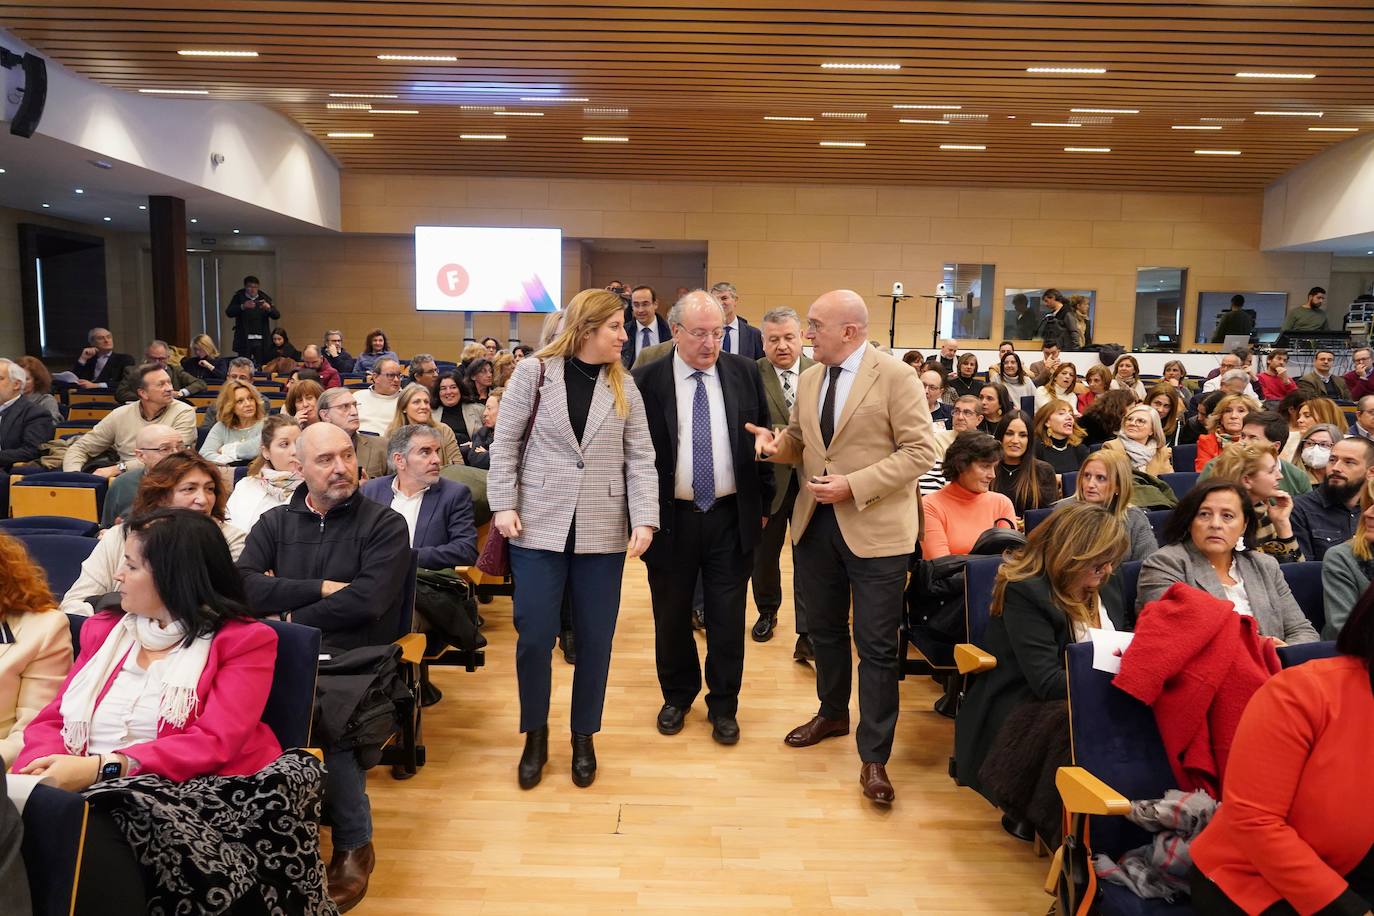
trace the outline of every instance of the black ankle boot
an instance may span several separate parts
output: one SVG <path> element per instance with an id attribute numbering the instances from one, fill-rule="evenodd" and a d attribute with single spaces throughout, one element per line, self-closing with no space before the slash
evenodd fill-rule
<path id="1" fill-rule="evenodd" d="M 544 727 L 526 733 L 525 746 L 518 767 L 518 776 L 519 784 L 522 789 L 531 789 L 541 781 L 543 768 L 548 761 L 548 726 Z"/>
<path id="2" fill-rule="evenodd" d="M 593 743 L 593 735 L 583 735 L 573 732 L 572 737 L 572 759 L 571 770 L 574 783 L 579 787 L 585 788 L 591 785 L 595 778 L 597 765 Z"/>

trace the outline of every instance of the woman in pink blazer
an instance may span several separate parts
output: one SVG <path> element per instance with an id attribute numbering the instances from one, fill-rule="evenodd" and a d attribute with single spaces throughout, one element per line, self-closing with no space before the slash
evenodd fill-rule
<path id="1" fill-rule="evenodd" d="M 156 774 L 176 782 L 209 775 L 250 775 L 277 759 L 282 752 L 277 739 L 261 719 L 272 681 L 278 639 L 269 627 L 248 618 L 242 586 L 218 526 L 203 514 L 177 509 L 159 509 L 129 521 L 125 554 L 115 579 L 122 607 L 97 613 L 82 628 L 80 655 L 58 694 L 27 727 L 14 772 L 43 775 L 57 787 L 78 791 L 96 782 L 125 775 Z"/>

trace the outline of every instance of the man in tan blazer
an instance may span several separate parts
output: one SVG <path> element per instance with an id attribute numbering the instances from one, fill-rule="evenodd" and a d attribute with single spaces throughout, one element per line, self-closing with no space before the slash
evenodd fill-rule
<path id="1" fill-rule="evenodd" d="M 816 658 L 818 714 L 785 737 L 791 747 L 805 747 L 848 732 L 851 667 L 848 626 L 851 591 L 853 596 L 853 640 L 859 654 L 859 701 L 861 717 L 856 736 L 861 762 L 860 784 L 867 799 L 889 805 L 895 793 L 885 771 L 898 715 L 898 634 L 909 559 L 920 534 L 917 480 L 935 460 L 934 430 L 918 376 L 899 360 L 867 345 L 868 308 L 854 291 L 840 290 L 823 294 L 809 307 L 807 336 L 818 364 L 801 375 L 797 397 L 786 432 L 753 427 L 759 454 L 769 460 L 800 465 L 805 483 L 797 496 L 792 525 L 801 588 L 807 593 L 808 624 Z"/>

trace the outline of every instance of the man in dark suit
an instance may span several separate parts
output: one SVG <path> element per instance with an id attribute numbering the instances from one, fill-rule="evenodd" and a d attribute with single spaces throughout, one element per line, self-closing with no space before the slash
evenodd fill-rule
<path id="1" fill-rule="evenodd" d="M 28 378 L 27 370 L 8 359 L 0 359 L 0 469 L 7 471 L 16 463 L 35 460 L 39 456 L 42 445 L 53 438 L 55 423 L 51 414 L 45 409 L 23 394 Z"/>
<path id="2" fill-rule="evenodd" d="M 729 282 L 718 282 L 711 287 L 710 292 L 720 303 L 725 315 L 725 336 L 722 342 L 721 352 L 743 356 L 753 361 L 763 357 L 762 336 L 757 328 L 752 327 L 743 317 L 737 314 L 737 306 L 738 298 L 736 288 Z"/>
<path id="3" fill-rule="evenodd" d="M 280 312 L 268 294 L 261 290 L 258 278 L 252 275 L 243 277 L 244 287 L 234 293 L 226 310 L 226 316 L 235 319 L 233 345 L 236 355 L 251 357 L 259 367 L 268 359 L 271 349 L 270 333 L 273 322 L 280 318 Z"/>
<path id="4" fill-rule="evenodd" d="M 1335 355 L 1331 350 L 1318 350 L 1314 357 L 1313 369 L 1301 376 L 1297 383 L 1299 389 L 1319 397 L 1351 401 L 1351 394 L 1345 379 L 1333 371 Z"/>
<path id="5" fill-rule="evenodd" d="M 627 331 L 627 339 L 622 348 L 621 360 L 626 369 L 632 369 L 640 353 L 657 344 L 671 340 L 671 332 L 667 322 L 657 313 L 658 303 L 656 293 L 650 286 L 636 286 L 631 293 L 631 305 L 625 310 L 624 325 Z"/>
<path id="6" fill-rule="evenodd" d="M 796 466 L 774 464 L 774 495 L 766 525 L 755 553 L 752 579 L 754 598 L 760 615 L 751 630 L 753 640 L 763 642 L 771 640 L 782 598 L 780 556 L 799 486 Z M 774 429 L 786 429 L 795 400 L 799 375 L 814 362 L 803 354 L 800 318 L 792 308 L 776 308 L 763 315 L 762 326 L 765 356 L 757 361 L 768 401 L 770 423 Z M 793 593 L 797 639 L 793 659 L 804 661 L 815 658 L 808 634 L 803 590 L 797 588 L 794 565 Z"/>
<path id="7" fill-rule="evenodd" d="M 206 381 L 189 374 L 176 361 L 169 361 L 171 347 L 163 340 L 152 340 L 145 350 L 145 363 L 159 365 L 167 372 L 172 383 L 175 398 L 183 398 L 204 393 L 207 389 Z M 115 390 L 115 400 L 120 403 L 130 403 L 138 400 L 138 392 L 141 375 L 138 367 L 131 366 L 125 373 Z"/>
<path id="8" fill-rule="evenodd" d="M 664 701 L 656 726 L 666 736 L 682 731 L 684 717 L 701 688 L 702 676 L 692 627 L 692 592 L 699 575 L 703 579 L 705 604 L 707 713 L 716 742 L 733 745 L 740 737 L 736 717 L 743 670 L 746 591 L 755 549 L 773 499 L 773 471 L 755 458 L 753 438 L 745 432 L 744 424 L 768 423 L 767 401 L 758 367 L 746 359 L 720 353 L 725 316 L 716 298 L 699 291 L 680 298 L 668 315 L 676 346 L 674 354 L 635 371 L 634 376 L 644 401 L 659 482 L 660 527 L 645 555 L 656 629 L 656 664 Z"/>
<path id="9" fill-rule="evenodd" d="M 103 388 L 113 390 L 120 382 L 126 370 L 135 364 L 132 355 L 114 352 L 114 339 L 110 329 L 95 327 L 88 332 L 88 347 L 82 350 L 71 370 L 78 380 L 77 385 L 83 389 Z"/>

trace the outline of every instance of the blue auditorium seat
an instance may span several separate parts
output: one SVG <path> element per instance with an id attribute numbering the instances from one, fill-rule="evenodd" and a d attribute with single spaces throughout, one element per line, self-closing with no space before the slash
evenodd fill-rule
<path id="1" fill-rule="evenodd" d="M 1176 496 L 1180 499 L 1195 486 L 1200 475 L 1196 472 L 1189 471 L 1187 472 L 1179 472 L 1167 473 L 1160 475 L 1160 479 L 1170 486 Z"/>
<path id="2" fill-rule="evenodd" d="M 1197 472 L 1195 466 L 1197 451 L 1196 443 L 1187 445 L 1180 445 L 1172 447 L 1172 461 L 1175 473 Z"/>
<path id="3" fill-rule="evenodd" d="M 1280 564 L 1280 569 L 1300 608 L 1319 634 L 1325 625 L 1324 594 L 1321 578 L 1322 563 L 1318 561 Z"/>

